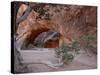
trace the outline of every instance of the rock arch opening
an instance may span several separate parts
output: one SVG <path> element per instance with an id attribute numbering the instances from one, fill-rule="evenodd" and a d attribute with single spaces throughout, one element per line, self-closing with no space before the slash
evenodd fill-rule
<path id="1" fill-rule="evenodd" d="M 44 29 L 42 30 L 32 31 L 32 32 L 27 38 L 23 44 L 22 46 L 22 50 L 36 48 L 55 48 L 59 47 L 59 43 L 60 37 L 61 34 L 59 32 L 48 29 Z"/>

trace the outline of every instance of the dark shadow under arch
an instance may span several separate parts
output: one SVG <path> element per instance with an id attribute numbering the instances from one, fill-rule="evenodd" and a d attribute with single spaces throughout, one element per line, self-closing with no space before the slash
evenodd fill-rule
<path id="1" fill-rule="evenodd" d="M 56 48 L 56 47 L 59 47 L 59 40 L 60 39 L 59 36 L 60 36 L 60 33 L 56 31 L 50 29 L 45 29 L 46 28 L 38 29 L 38 30 L 33 30 L 32 33 L 26 39 L 23 46 L 22 46 L 22 49 L 24 49 L 27 48 L 29 46 L 29 44 L 32 44 L 34 41 L 39 35 L 42 34 L 43 32 L 55 32 L 55 34 L 54 34 L 56 36 L 52 37 L 53 38 L 44 43 L 44 45 L 41 47 L 40 48 Z M 38 46 L 37 48 L 39 48 Z M 58 36 L 57 36 L 58 33 Z M 48 37 L 49 38 L 49 37 Z M 57 38 L 58 37 L 58 38 Z"/>

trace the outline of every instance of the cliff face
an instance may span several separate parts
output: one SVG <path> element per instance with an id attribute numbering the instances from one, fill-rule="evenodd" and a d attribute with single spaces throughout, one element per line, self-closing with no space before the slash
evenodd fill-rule
<path id="1" fill-rule="evenodd" d="M 37 10 L 39 11 L 37 11 L 33 9 L 32 10 L 29 14 L 25 20 L 20 23 L 19 24 L 17 31 L 18 36 L 17 37 L 16 39 L 18 40 L 21 39 L 25 39 L 25 45 L 29 44 L 30 43 L 34 42 L 35 39 L 38 38 L 38 37 L 41 33 L 50 31 L 57 32 L 59 33 L 59 37 L 58 35 L 59 40 L 56 40 L 52 41 L 53 43 L 46 42 L 45 45 L 50 48 L 59 46 L 60 45 L 64 42 L 65 42 L 69 45 L 74 41 L 76 40 L 79 41 L 80 46 L 84 43 L 79 39 L 85 35 L 91 35 L 96 39 L 91 43 L 94 48 L 96 48 L 97 42 L 96 40 L 97 36 L 97 9 L 96 7 L 88 6 L 81 6 L 71 5 L 73 6 L 69 5 L 56 5 L 48 4 L 46 5 L 40 9 L 38 8 Z M 19 9 L 17 14 L 17 18 L 21 17 L 24 13 L 25 11 L 28 7 L 27 5 L 23 4 L 22 4 Z M 60 43 L 58 44 L 54 44 L 55 42 Z M 45 34 L 43 35 L 48 35 L 49 37 L 49 34 Z M 43 38 L 42 36 L 40 39 Z M 52 46 L 55 45 L 57 46 Z M 52 39 L 54 39 L 53 37 Z M 96 49 L 95 50 L 96 52 Z"/>

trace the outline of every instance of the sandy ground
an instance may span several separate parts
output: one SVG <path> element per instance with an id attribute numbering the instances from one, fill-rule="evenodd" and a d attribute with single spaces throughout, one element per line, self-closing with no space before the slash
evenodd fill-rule
<path id="1" fill-rule="evenodd" d="M 32 72 L 50 72 L 54 71 L 52 72 L 56 71 L 60 71 L 75 70 L 79 70 L 92 69 L 96 69 L 97 67 L 97 55 L 92 53 L 93 52 L 89 52 L 89 54 L 88 54 L 84 51 L 81 50 L 79 55 L 77 55 L 73 61 L 71 63 L 67 64 L 64 65 L 59 67 L 60 68 L 55 69 L 51 68 L 44 64 L 38 64 L 40 63 L 36 64 L 37 62 L 41 62 L 42 60 L 51 61 L 53 63 L 57 63 L 57 60 L 59 59 L 55 58 L 55 54 L 54 51 L 50 50 L 52 51 L 48 50 L 44 52 L 43 50 L 42 53 L 38 53 L 36 50 L 36 52 L 32 52 L 32 50 L 28 51 L 22 51 L 22 55 L 25 63 L 29 63 L 28 67 L 31 73 Z M 35 64 L 34 64 L 31 62 L 35 62 Z"/>

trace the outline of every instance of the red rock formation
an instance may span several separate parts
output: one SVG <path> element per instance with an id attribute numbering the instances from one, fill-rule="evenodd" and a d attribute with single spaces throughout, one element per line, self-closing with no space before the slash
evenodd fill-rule
<path id="1" fill-rule="evenodd" d="M 62 5 L 62 6 L 57 5 L 57 7 L 53 7 L 49 5 L 47 5 L 43 8 L 45 9 L 49 9 L 48 11 L 50 15 L 53 15 L 49 18 L 51 18 L 51 20 L 46 20 L 42 19 L 40 20 L 36 20 L 36 16 L 40 14 L 34 11 L 33 9 L 28 16 L 24 21 L 20 23 L 18 28 L 17 31 L 17 35 L 18 33 L 17 39 L 24 38 L 27 42 L 28 43 L 32 42 L 40 33 L 50 30 L 52 30 L 60 33 L 60 36 L 59 41 L 57 40 L 51 42 L 47 42 L 44 46 L 45 47 L 50 47 L 48 48 L 57 47 L 59 43 L 60 46 L 64 41 L 69 45 L 71 44 L 73 40 L 77 40 L 78 39 L 82 36 L 86 34 L 91 34 L 96 38 L 96 32 L 97 28 L 96 23 L 97 25 L 96 18 L 97 18 L 96 15 L 96 7 L 77 6 L 73 5 L 73 6 Z M 20 17 L 20 14 L 26 10 L 23 10 L 27 8 L 27 5 L 22 5 L 19 10 L 18 13 L 17 17 Z M 92 45 L 96 45 L 96 41 L 95 39 L 95 43 Z M 54 11 L 59 10 L 61 11 L 56 12 Z M 27 36 L 24 36 L 25 35 Z"/>

